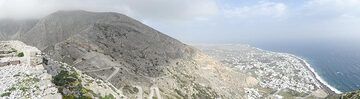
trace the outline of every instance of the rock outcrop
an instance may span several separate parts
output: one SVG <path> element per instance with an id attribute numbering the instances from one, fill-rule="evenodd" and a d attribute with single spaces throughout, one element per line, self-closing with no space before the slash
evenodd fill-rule
<path id="1" fill-rule="evenodd" d="M 24 43 L 17 41 L 0 41 L 0 49 L 2 53 L 0 54 L 1 58 L 0 57 L 0 62 L 3 66 L 0 66 L 0 98 L 11 99 L 20 99 L 29 98 L 33 99 L 38 98 L 42 98 L 61 99 L 61 95 L 55 85 L 51 82 L 52 76 L 48 74 L 41 63 L 41 57 L 40 52 L 37 48 L 25 45 Z"/>

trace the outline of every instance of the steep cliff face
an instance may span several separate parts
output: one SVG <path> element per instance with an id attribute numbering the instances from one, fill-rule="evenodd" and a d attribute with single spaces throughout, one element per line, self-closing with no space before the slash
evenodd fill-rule
<path id="1" fill-rule="evenodd" d="M 198 50 L 149 27 L 140 22 L 121 14 L 108 12 L 99 13 L 82 11 L 59 11 L 48 16 L 40 20 L 34 27 L 27 31 L 14 35 L 14 39 L 18 39 L 26 43 L 37 47 L 47 54 L 53 59 L 66 63 L 93 77 L 101 79 L 109 82 L 122 91 L 128 98 L 140 97 L 175 98 L 179 97 L 188 98 L 214 98 L 218 97 L 231 98 L 241 98 L 244 92 L 242 88 L 256 85 L 254 84 L 246 84 L 245 80 L 248 76 L 234 71 L 220 64 L 203 54 Z"/>

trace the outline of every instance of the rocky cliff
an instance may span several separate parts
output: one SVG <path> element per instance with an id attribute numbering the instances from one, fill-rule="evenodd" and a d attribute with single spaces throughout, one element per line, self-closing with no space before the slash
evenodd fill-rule
<path id="1" fill-rule="evenodd" d="M 41 65 L 41 59 L 40 52 L 37 48 L 25 45 L 24 43 L 17 41 L 1 41 L 0 44 L 0 98 L 5 99 L 23 99 L 28 98 L 33 99 L 38 98 L 42 98 L 61 99 L 61 95 L 55 85 L 51 82 L 52 76 L 46 72 L 42 63 Z"/>

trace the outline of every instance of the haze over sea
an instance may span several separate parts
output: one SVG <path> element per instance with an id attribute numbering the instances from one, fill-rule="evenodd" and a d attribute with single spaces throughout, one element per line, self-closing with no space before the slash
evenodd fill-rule
<path id="1" fill-rule="evenodd" d="M 357 40 L 353 40 L 347 39 L 349 40 L 319 39 L 307 39 L 297 40 L 274 40 L 258 41 L 250 43 L 250 45 L 266 50 L 278 52 L 290 53 L 298 56 L 306 60 L 317 73 L 319 75 L 329 84 L 342 92 L 346 92 L 355 90 L 360 89 L 360 44 Z"/>

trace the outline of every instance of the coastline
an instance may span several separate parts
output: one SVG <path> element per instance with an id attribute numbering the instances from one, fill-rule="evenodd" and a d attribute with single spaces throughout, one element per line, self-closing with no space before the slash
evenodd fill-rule
<path id="1" fill-rule="evenodd" d="M 323 90 L 328 93 L 330 95 L 335 94 L 339 94 L 344 93 L 340 91 L 326 82 L 323 78 L 320 78 L 322 77 L 318 75 L 314 68 L 313 69 L 309 63 L 308 64 L 306 60 L 298 56 L 288 53 L 274 52 L 265 50 L 258 48 L 255 47 L 255 49 L 261 50 L 262 51 L 276 53 L 285 54 L 295 58 L 299 60 L 300 60 L 301 64 L 303 64 L 303 67 L 304 65 L 306 69 L 310 71 L 311 74 L 320 85 L 321 89 L 325 89 Z"/>
<path id="2" fill-rule="evenodd" d="M 301 63 L 310 74 L 315 81 L 316 82 L 316 86 L 320 88 L 318 89 L 321 89 L 327 93 L 328 95 L 332 95 L 344 93 L 340 91 L 326 82 L 315 70 L 307 61 L 306 59 L 299 56 L 294 55 L 294 54 L 279 52 L 265 50 L 255 47 L 251 47 L 250 45 L 244 44 L 240 44 L 242 45 L 246 45 L 251 48 L 268 53 L 281 54 L 288 56 L 288 57 L 292 57 L 300 61 L 300 65 Z M 231 45 L 239 45 L 237 44 L 228 44 Z"/>
<path id="3" fill-rule="evenodd" d="M 310 64 L 306 62 L 306 60 L 294 55 L 290 54 L 291 56 L 296 58 L 300 60 L 301 64 L 303 64 L 306 68 L 307 69 L 311 72 L 311 74 L 317 81 L 320 85 L 321 88 L 325 90 L 325 91 L 331 95 L 332 94 L 339 94 L 344 93 L 338 90 L 334 87 L 330 85 L 322 78 L 318 75 L 314 68 L 312 68 Z"/>

